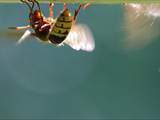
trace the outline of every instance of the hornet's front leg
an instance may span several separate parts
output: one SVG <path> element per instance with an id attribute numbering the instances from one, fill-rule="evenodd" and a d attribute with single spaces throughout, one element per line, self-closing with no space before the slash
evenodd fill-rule
<path id="1" fill-rule="evenodd" d="M 9 29 L 22 30 L 27 29 L 32 27 L 29 25 L 25 25 L 27 26 L 24 26 L 12 27 L 7 28 Z"/>

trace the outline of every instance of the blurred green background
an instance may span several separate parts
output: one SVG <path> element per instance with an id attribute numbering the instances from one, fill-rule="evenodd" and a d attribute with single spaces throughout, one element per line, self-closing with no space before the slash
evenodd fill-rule
<path id="1" fill-rule="evenodd" d="M 84 11 L 82 10 L 78 18 L 78 22 L 87 24 L 91 29 L 95 38 L 96 46 L 95 50 L 91 53 L 82 51 L 76 51 L 67 46 L 57 48 L 54 46 L 41 43 L 34 38 L 30 38 L 17 47 L 16 42 L 21 35 L 16 35 L 16 36 L 8 34 L 7 28 L 11 26 L 26 25 L 28 22 L 28 8 L 22 4 L 0 4 L 0 119 L 160 119 L 160 57 L 159 53 L 160 47 L 160 42 L 159 37 L 153 37 L 154 41 L 145 47 L 138 49 L 125 49 L 124 46 L 125 33 L 124 18 L 124 9 L 122 5 L 92 5 Z M 57 3 L 53 12 L 57 15 L 63 6 Z M 48 5 L 43 4 L 42 9 L 45 15 L 48 16 Z M 78 6 L 76 5 L 69 5 L 70 9 L 72 10 Z"/>

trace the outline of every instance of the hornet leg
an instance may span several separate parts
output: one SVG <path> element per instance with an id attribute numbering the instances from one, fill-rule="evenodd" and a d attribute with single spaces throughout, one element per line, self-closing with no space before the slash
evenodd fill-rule
<path id="1" fill-rule="evenodd" d="M 74 20 L 76 20 L 77 16 L 80 11 L 81 7 L 82 8 L 85 10 L 90 4 L 91 3 L 86 3 L 84 6 L 81 2 L 76 10 L 75 9 L 74 16 Z"/>
<path id="2" fill-rule="evenodd" d="M 53 17 L 53 11 L 52 6 L 53 8 L 53 3 L 50 3 L 49 6 L 49 17 Z"/>
<path id="3" fill-rule="evenodd" d="M 53 12 L 53 7 L 55 4 L 55 0 L 52 4 L 52 2 L 50 2 L 49 7 L 49 15 L 52 19 L 54 17 Z"/>
<path id="4" fill-rule="evenodd" d="M 67 4 L 64 0 L 63 4 L 64 2 L 64 10 L 68 9 L 67 8 Z"/>
<path id="5" fill-rule="evenodd" d="M 26 25 L 28 26 L 23 26 L 13 27 L 9 27 L 9 29 L 22 30 L 27 29 L 31 27 L 30 25 Z"/>

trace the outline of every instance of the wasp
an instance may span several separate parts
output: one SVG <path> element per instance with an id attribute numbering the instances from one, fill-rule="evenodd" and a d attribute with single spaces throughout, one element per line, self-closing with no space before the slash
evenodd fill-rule
<path id="1" fill-rule="evenodd" d="M 76 50 L 93 51 L 95 47 L 95 44 L 93 36 L 88 26 L 83 24 L 77 24 L 76 21 L 77 16 L 81 8 L 85 9 L 89 4 L 86 3 L 84 6 L 81 2 L 78 7 L 74 12 L 74 15 L 72 15 L 67 6 L 67 3 L 64 3 L 64 7 L 63 9 L 58 16 L 59 17 L 54 18 L 53 13 L 53 7 L 55 4 L 55 2 L 51 2 L 49 5 L 49 17 L 45 17 L 42 12 L 39 2 L 36 0 L 20 0 L 20 1 L 28 6 L 29 10 L 29 20 L 30 24 L 25 26 L 14 27 L 10 27 L 10 29 L 12 29 L 21 30 L 26 29 L 26 30 L 22 36 L 18 41 L 17 44 L 19 44 L 27 38 L 27 37 L 32 36 L 39 38 L 39 40 L 59 46 L 66 44 Z M 34 32 L 32 32 L 29 30 L 30 28 L 34 30 Z"/>

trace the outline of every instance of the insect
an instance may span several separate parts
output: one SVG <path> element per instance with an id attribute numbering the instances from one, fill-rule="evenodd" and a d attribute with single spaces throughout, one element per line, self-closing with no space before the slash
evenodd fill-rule
<path id="1" fill-rule="evenodd" d="M 36 0 L 22 0 L 20 1 L 24 3 L 28 6 L 29 10 L 29 18 L 30 24 L 25 26 L 14 27 L 10 27 L 10 29 L 14 29 L 19 30 L 27 29 L 24 34 L 22 36 L 18 41 L 17 44 L 19 44 L 23 41 L 28 37 L 30 36 L 34 36 L 38 38 L 42 41 L 49 43 L 51 43 L 58 46 L 65 44 L 69 45 L 71 47 L 76 50 L 93 51 L 95 47 L 95 44 L 93 36 L 90 30 L 86 25 L 82 24 L 77 24 L 76 21 L 77 16 L 81 8 L 85 9 L 89 4 L 82 5 L 84 4 L 80 3 L 78 7 L 74 12 L 74 14 L 72 17 L 71 13 L 68 8 L 66 3 L 64 3 L 64 7 L 62 11 L 60 13 L 57 18 L 54 18 L 53 13 L 53 7 L 55 4 L 55 2 L 49 4 L 49 16 L 48 18 L 43 15 L 39 2 Z M 28 29 L 31 28 L 35 31 L 33 32 L 32 32 L 29 30 Z"/>

